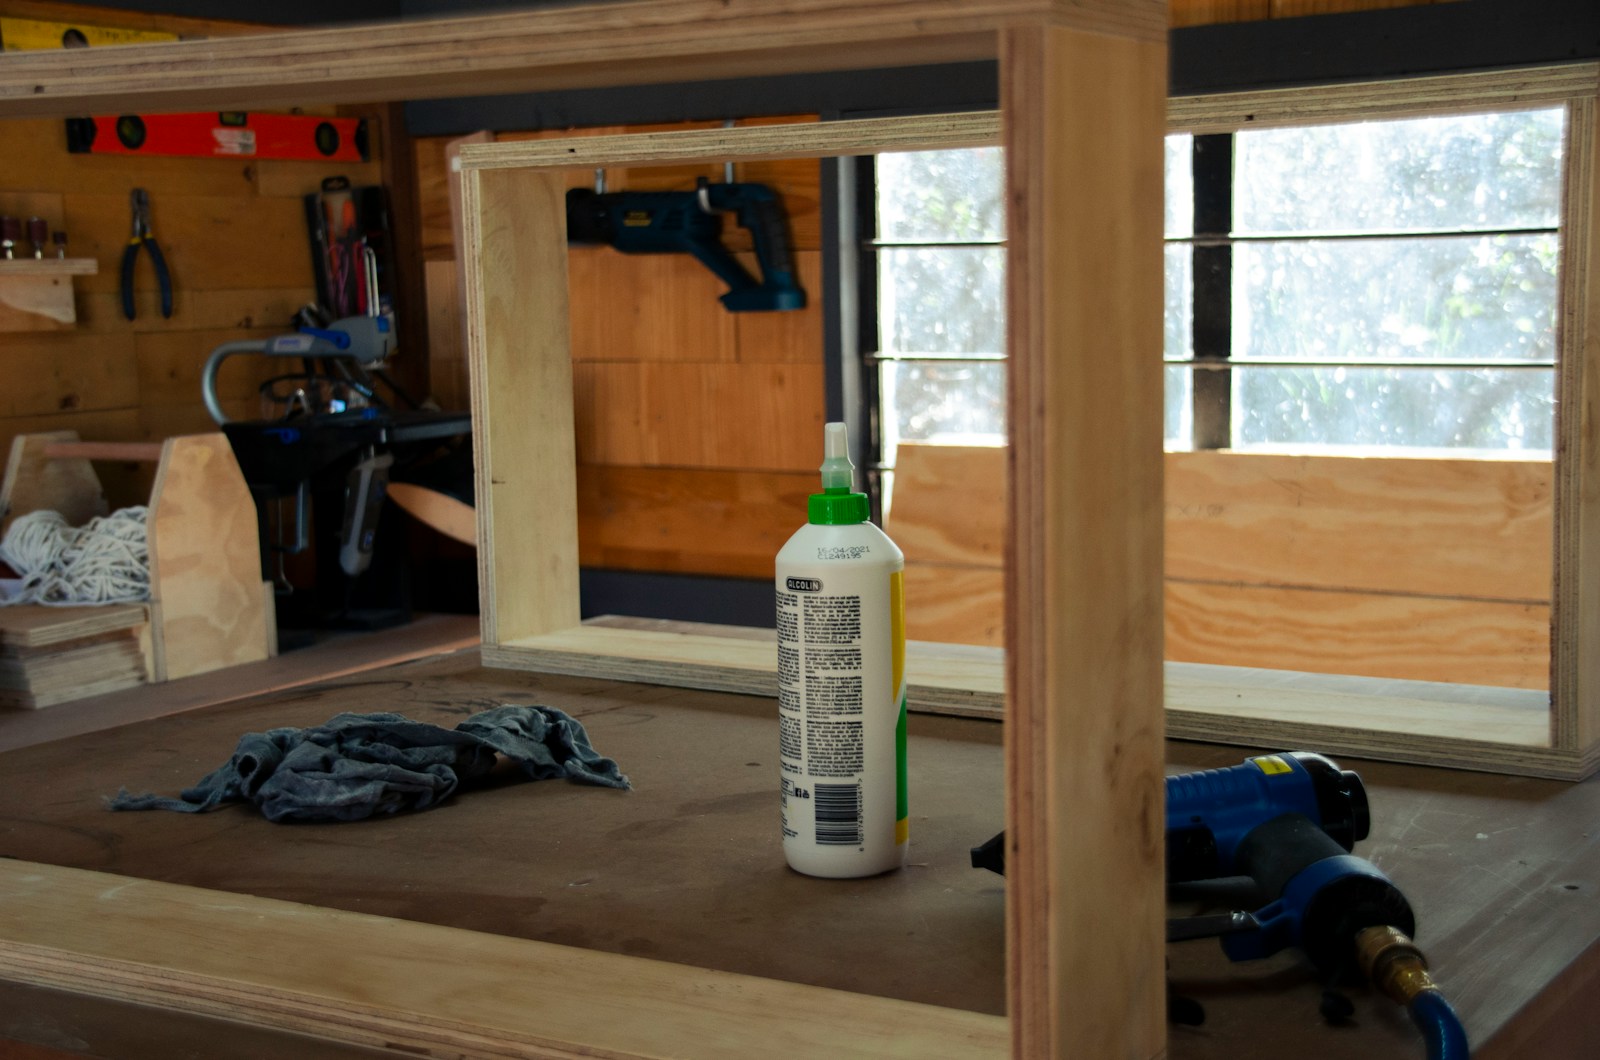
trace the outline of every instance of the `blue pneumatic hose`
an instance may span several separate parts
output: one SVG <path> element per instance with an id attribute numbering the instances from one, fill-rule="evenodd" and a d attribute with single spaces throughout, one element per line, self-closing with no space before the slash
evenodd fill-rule
<path id="1" fill-rule="evenodd" d="M 1414 1023 L 1423 1034 L 1427 1047 L 1428 1060 L 1467 1060 L 1470 1054 L 1467 1038 L 1458 1015 L 1445 997 L 1436 988 L 1419 992 L 1407 1007 Z"/>

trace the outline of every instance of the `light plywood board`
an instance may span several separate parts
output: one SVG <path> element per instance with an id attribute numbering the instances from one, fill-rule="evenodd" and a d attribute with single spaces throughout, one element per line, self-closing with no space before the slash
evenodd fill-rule
<path id="1" fill-rule="evenodd" d="M 91 607 L 49 607 L 41 605 L 21 605 L 0 609 L 0 646 L 21 649 L 40 648 L 138 628 L 148 620 L 148 610 L 144 604 L 128 604 Z"/>
<path id="2" fill-rule="evenodd" d="M 1164 455 L 1165 567 L 1167 577 L 1266 586 L 1295 586 L 1543 603 L 1550 597 L 1553 469 L 1548 460 L 1296 455 L 1221 452 L 1171 452 Z M 997 543 L 1004 531 L 1005 449 L 902 444 L 897 462 L 888 529 L 912 561 L 999 568 L 1004 561 Z"/>
<path id="3" fill-rule="evenodd" d="M 1600 566 L 1600 204 L 1600 101 L 1593 98 L 1570 104 L 1563 208 L 1564 250 L 1557 403 L 1557 467 L 1552 688 L 1556 696 L 1555 738 L 1558 746 L 1587 753 L 1600 747 L 1600 578 L 1595 575 Z"/>
<path id="4" fill-rule="evenodd" d="M 0 274 L 0 332 L 33 331 L 58 331 L 72 326 L 76 320 L 72 280 L 68 276 L 12 275 Z"/>
<path id="5" fill-rule="evenodd" d="M 1552 465 L 1547 461 L 1524 460 L 1311 456 L 1217 452 L 1167 454 L 1166 507 L 1168 576 L 1267 585 L 1295 585 L 1530 602 L 1547 602 L 1551 593 Z"/>
<path id="6" fill-rule="evenodd" d="M 578 548 L 572 368 L 567 305 L 567 255 L 564 237 L 564 189 L 557 178 L 539 172 L 468 173 L 462 183 L 463 223 L 479 542 L 479 581 L 485 640 L 493 642 L 571 627 L 578 619 Z"/>
<path id="7" fill-rule="evenodd" d="M 1171 660 L 1274 669 L 1548 690 L 1550 658 L 1550 608 L 1549 604 L 1182 582 L 1169 580 L 1166 587 L 1166 657 Z"/>
<path id="8" fill-rule="evenodd" d="M 381 101 L 814 72 L 995 58 L 997 30 L 1018 20 L 1035 20 L 1118 37 L 1165 41 L 1166 5 L 1158 0 L 970 0 L 960 5 L 912 4 L 883 0 L 841 6 L 828 0 L 725 0 L 712 16 L 695 0 L 657 0 L 645 20 L 629 4 L 595 4 L 416 22 L 364 23 L 346 28 L 292 31 L 219 41 L 177 42 L 66 54 L 32 52 L 9 58 L 0 76 L 0 116 L 63 116 L 102 110 L 114 99 L 121 110 L 245 109 L 324 102 Z"/>
<path id="9" fill-rule="evenodd" d="M 268 592 L 261 579 L 255 504 L 225 436 L 213 433 L 167 439 L 151 497 L 148 524 L 157 681 L 165 681 L 268 657 L 270 612 L 264 600 Z"/>
<path id="10" fill-rule="evenodd" d="M 1549 694 L 1536 690 L 1172 662 L 1163 665 L 1167 727 L 1172 738 L 1242 744 L 1268 750 L 1301 745 L 1374 759 L 1573 780 L 1600 768 L 1600 760 L 1549 745 Z M 773 631 L 687 623 L 657 623 L 595 619 L 577 628 L 482 648 L 485 665 L 766 696 L 776 695 L 776 651 Z M 1006 712 L 1004 649 L 910 640 L 906 654 L 910 708 L 923 713 L 998 718 Z"/>
<path id="11" fill-rule="evenodd" d="M 0 486 L 0 517 L 6 530 L 15 517 L 39 510 L 57 511 L 70 525 L 79 526 L 97 516 L 106 515 L 109 510 L 99 479 L 89 461 L 81 458 L 58 460 L 47 457 L 45 451 L 51 443 L 79 440 L 75 431 L 61 430 L 32 434 L 21 434 L 13 439 L 3 482 Z"/>
<path id="12" fill-rule="evenodd" d="M 0 978 L 95 997 L 182 1011 L 314 1036 L 327 1042 L 434 1055 L 648 1058 L 681 1055 L 738 1060 L 771 1053 L 820 1060 L 855 1054 L 922 1060 L 997 1057 L 1005 1055 L 1005 1018 L 450 928 L 26 862 L 0 863 Z M 330 938 L 340 939 L 338 954 L 308 964 L 303 954 L 326 950 Z M 430 975 L 415 974 L 417 953 L 430 953 Z"/>

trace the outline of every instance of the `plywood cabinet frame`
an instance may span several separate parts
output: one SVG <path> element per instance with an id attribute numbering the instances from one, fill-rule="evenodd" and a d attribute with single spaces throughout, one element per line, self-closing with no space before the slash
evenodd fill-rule
<path id="1" fill-rule="evenodd" d="M 1012 416 L 1009 647 L 1005 660 L 929 657 L 951 700 L 972 699 L 970 673 L 983 670 L 990 696 L 1007 691 L 1009 1019 L 1004 1020 L 508 939 L 14 863 L 0 873 L 0 976 L 160 1008 L 189 1009 L 360 1044 L 493 1056 L 817 1055 L 1160 1056 L 1165 1045 L 1160 831 L 1162 757 L 1160 235 L 1166 16 L 1162 0 L 720 0 L 662 0 L 565 6 L 487 16 L 9 58 L 0 69 L 0 116 L 70 116 L 116 101 L 120 110 L 225 109 L 646 83 L 1000 58 L 1011 255 Z M 480 488 L 487 657 L 534 637 L 590 637 L 576 616 L 576 526 L 559 192 L 548 173 L 466 149 L 465 200 Z M 1591 573 L 1600 565 L 1600 465 L 1593 421 L 1600 404 L 1600 369 L 1571 374 L 1586 411 L 1559 458 L 1580 500 L 1571 556 Z M 303 930 L 346 940 L 337 976 L 285 978 Z M 649 646 L 662 674 L 691 669 L 721 680 L 715 637 Z M 799 145 L 809 155 L 949 145 L 924 126 L 873 131 L 874 142 Z M 1600 623 L 1600 589 L 1573 581 L 1584 649 Z M 405 974 L 394 952 L 438 955 L 425 984 Z M 694 156 L 736 157 L 754 141 L 693 144 Z M 1593 698 L 1593 650 L 1575 655 L 1582 697 Z M 1590 707 L 1574 723 L 1580 743 L 1600 728 Z M 1600 363 L 1600 342 L 1583 330 L 1581 363 Z M 640 160 L 662 159 L 667 142 L 654 141 Z M 1600 300 L 1592 283 L 1579 293 L 1587 307 Z M 473 998 L 505 999 L 491 1012 Z"/>

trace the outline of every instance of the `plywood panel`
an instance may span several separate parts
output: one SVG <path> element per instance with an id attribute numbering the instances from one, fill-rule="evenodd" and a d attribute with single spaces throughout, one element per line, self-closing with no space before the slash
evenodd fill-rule
<path id="1" fill-rule="evenodd" d="M 907 638 L 929 642 L 1005 647 L 1005 579 L 1003 569 L 977 568 L 907 561 L 905 577 L 906 628 Z"/>
<path id="2" fill-rule="evenodd" d="M 1550 605 L 1170 582 L 1166 589 L 1167 658 L 1176 661 L 1532 689 L 1548 688 L 1550 649 Z"/>
<path id="3" fill-rule="evenodd" d="M 810 471 L 819 466 L 823 420 L 823 382 L 821 365 L 626 363 L 581 363 L 574 366 L 579 459 L 582 463 Z"/>
<path id="4" fill-rule="evenodd" d="M 0 377 L 7 381 L 0 388 L 0 418 L 41 415 L 57 412 L 133 407 L 139 402 L 132 335 L 82 335 L 75 332 L 56 333 L 7 335 L 0 345 Z"/>
<path id="5" fill-rule="evenodd" d="M 912 562 L 1000 569 L 1004 562 L 1007 502 L 1006 448 L 996 447 L 959 447 L 909 443 L 898 446 L 892 500 L 886 519 L 886 529 Z"/>
<path id="6" fill-rule="evenodd" d="M 151 598 L 157 681 L 170 680 L 269 657 L 269 592 L 261 579 L 256 507 L 226 438 L 220 434 L 168 438 L 152 491 L 149 518 Z"/>
<path id="7" fill-rule="evenodd" d="M 795 255 L 795 266 L 798 282 L 807 295 L 807 305 L 804 309 L 778 312 L 745 312 L 733 314 L 737 360 L 748 363 L 770 362 L 821 363 L 824 356 L 823 307 L 825 296 L 822 286 L 822 254 L 818 251 L 798 251 Z M 754 253 L 739 254 L 740 262 L 755 276 L 760 275 Z"/>
<path id="8" fill-rule="evenodd" d="M 1163 710 L 1161 655 L 1161 369 L 1151 352 L 1160 348 L 1162 147 L 1167 59 L 1165 42 L 1138 42 L 1060 28 L 1016 27 L 1002 33 L 1001 96 L 1006 117 L 1008 274 L 1008 413 L 1012 441 L 1007 584 L 1007 982 L 1014 1055 L 1030 1057 L 1157 1057 L 1166 1047 L 1161 816 Z"/>
<path id="9" fill-rule="evenodd" d="M 577 361 L 647 361 L 726 362 L 734 360 L 734 316 L 717 299 L 727 289 L 705 266 L 686 254 L 625 254 L 607 247 L 573 247 L 568 258 L 573 358 Z"/>
<path id="10" fill-rule="evenodd" d="M 1172 453 L 1167 456 L 1167 571 L 1169 576 L 1271 584 L 1365 589 L 1527 601 L 1549 600 L 1552 469 L 1549 462 L 1317 457 L 1227 453 Z"/>
<path id="11" fill-rule="evenodd" d="M 806 496 L 816 488 L 815 474 L 792 473 L 580 466 L 578 481 L 580 562 L 587 566 L 770 578 L 777 550 L 806 519 Z"/>
<path id="12" fill-rule="evenodd" d="M 166 194 L 151 188 L 152 230 L 165 255 L 175 289 L 270 288 L 312 288 L 312 273 L 302 205 L 297 199 L 282 199 Z M 129 229 L 130 211 L 126 190 L 116 195 L 79 194 L 74 189 L 65 196 L 66 221 L 73 253 L 99 259 L 100 274 L 79 279 L 81 291 L 116 292 L 119 286 L 120 262 Z M 156 280 L 147 256 L 143 254 L 135 272 L 135 289 L 156 289 Z"/>
<path id="13" fill-rule="evenodd" d="M 133 338 L 137 354 L 140 404 L 147 407 L 179 405 L 200 406 L 202 369 L 212 350 L 226 342 L 269 338 L 279 331 L 229 329 L 213 331 L 191 331 L 138 334 Z M 297 360 L 239 354 L 228 359 L 218 373 L 217 385 L 219 398 L 255 401 L 259 384 L 271 376 L 300 368 Z"/>
<path id="14" fill-rule="evenodd" d="M 466 173 L 461 186 L 479 543 L 479 574 L 485 641 L 566 629 L 578 622 L 578 556 L 573 409 L 574 372 L 570 354 L 566 274 L 568 253 L 560 240 L 564 191 L 557 178 L 536 172 Z"/>
<path id="15" fill-rule="evenodd" d="M 1542 602 L 1550 596 L 1552 467 L 1545 461 L 1303 456 L 1222 452 L 1166 453 L 1166 573 L 1170 577 L 1271 585 L 1367 590 Z M 1004 528 L 994 514 L 1004 497 L 1004 449 L 901 445 L 889 522 L 892 534 L 914 560 L 982 566 L 996 566 L 1002 559 L 994 543 Z"/>

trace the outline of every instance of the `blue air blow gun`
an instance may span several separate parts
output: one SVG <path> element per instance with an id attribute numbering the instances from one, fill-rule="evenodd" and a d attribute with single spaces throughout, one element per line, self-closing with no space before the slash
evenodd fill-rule
<path id="1" fill-rule="evenodd" d="M 1427 1040 L 1430 1060 L 1460 1060 L 1469 1054 L 1459 1021 L 1428 975 L 1426 961 L 1409 936 L 1415 932 L 1415 916 L 1404 894 L 1372 862 L 1351 853 L 1354 843 L 1368 836 L 1370 821 L 1367 795 L 1359 776 L 1317 753 L 1294 752 L 1253 757 L 1238 766 L 1171 776 L 1165 780 L 1168 884 L 1248 876 L 1271 901 L 1257 911 L 1174 919 L 1168 923 L 1168 942 L 1218 936 L 1230 960 L 1259 959 L 1289 947 L 1300 948 L 1323 976 L 1339 979 L 1357 967 L 1385 995 L 1406 1006 Z M 1003 873 L 1003 833 L 972 851 L 972 865 Z"/>

